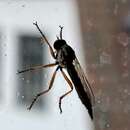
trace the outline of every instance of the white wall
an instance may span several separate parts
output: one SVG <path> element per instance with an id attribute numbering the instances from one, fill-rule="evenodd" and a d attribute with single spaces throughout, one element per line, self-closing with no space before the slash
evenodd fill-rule
<path id="1" fill-rule="evenodd" d="M 25 111 L 16 109 L 13 103 L 13 95 L 16 94 L 14 90 L 15 89 L 17 74 L 16 76 L 17 66 L 16 62 L 17 56 L 17 47 L 16 43 L 17 39 L 16 40 L 17 33 L 21 31 L 25 32 L 34 33 L 40 35 L 36 28 L 31 24 L 35 21 L 39 21 L 38 22 L 41 28 L 50 35 L 49 39 L 51 43 L 56 39 L 56 35 L 59 34 L 59 30 L 58 25 L 64 25 L 63 35 L 64 39 L 66 39 L 68 43 L 72 46 L 81 62 L 82 66 L 85 63 L 83 55 L 82 42 L 80 34 L 79 22 L 76 2 L 73 0 L 50 0 L 46 2 L 45 0 L 41 1 L 40 0 L 36 2 L 31 2 L 31 0 L 14 1 L 8 0 L 10 1 L 0 1 L 0 28 L 3 35 L 3 45 L 4 43 L 3 53 L 5 53 L 3 69 L 4 73 L 3 75 L 4 79 L 2 86 L 3 88 L 3 101 L 0 105 L 0 115 L 1 129 L 6 130 L 18 130 L 16 129 L 23 130 L 34 130 L 38 129 L 55 130 L 70 130 L 74 129 L 77 130 L 81 129 L 84 130 L 88 129 L 91 130 L 92 124 L 86 111 L 84 107 L 81 103 L 75 91 L 75 90 L 67 97 L 63 101 L 62 106 L 63 110 L 63 114 L 59 114 L 58 102 L 58 98 L 67 90 L 68 86 L 61 75 L 58 73 L 52 90 L 48 96 L 48 101 L 50 104 L 50 108 L 47 113 L 42 113 L 33 110 L 30 112 L 28 112 L 25 107 Z M 48 62 L 53 62 L 53 59 L 48 56 Z M 53 69 L 51 69 L 51 73 Z"/>

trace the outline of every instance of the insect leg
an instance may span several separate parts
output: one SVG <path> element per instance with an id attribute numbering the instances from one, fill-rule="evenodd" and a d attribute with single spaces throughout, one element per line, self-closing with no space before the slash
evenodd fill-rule
<path id="1" fill-rule="evenodd" d="M 70 93 L 72 92 L 73 88 L 73 86 L 71 82 L 67 76 L 62 69 L 60 69 L 63 76 L 69 85 L 71 89 L 71 90 L 62 95 L 59 99 L 59 105 L 60 113 L 62 113 L 61 103 L 62 99 Z"/>
<path id="2" fill-rule="evenodd" d="M 54 82 L 54 81 L 56 74 L 57 70 L 58 72 L 59 67 L 57 67 L 53 74 L 49 84 L 49 88 L 46 90 L 37 94 L 34 98 L 31 104 L 28 108 L 30 111 L 32 107 L 36 101 L 40 96 L 45 94 L 45 93 L 49 92 L 50 88 L 51 89 Z"/>
<path id="3" fill-rule="evenodd" d="M 35 23 L 33 23 L 37 28 L 42 36 L 42 40 L 41 40 L 43 44 L 43 40 L 44 41 L 48 44 L 50 51 L 51 54 L 54 59 L 56 59 L 55 53 L 54 53 L 53 49 L 50 44 L 46 37 L 41 30 L 38 25 L 36 21 Z"/>
<path id="4" fill-rule="evenodd" d="M 44 65 L 40 65 L 28 68 L 17 72 L 18 74 L 30 71 L 34 71 L 42 68 L 52 67 L 58 64 L 56 63 L 52 63 L 50 64 Z"/>

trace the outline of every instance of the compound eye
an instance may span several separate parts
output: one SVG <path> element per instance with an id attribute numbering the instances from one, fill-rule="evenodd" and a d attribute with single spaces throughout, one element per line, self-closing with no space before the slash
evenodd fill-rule
<path id="1" fill-rule="evenodd" d="M 62 46 L 66 44 L 66 41 L 64 40 L 56 40 L 54 43 L 54 48 L 57 50 L 59 50 Z"/>

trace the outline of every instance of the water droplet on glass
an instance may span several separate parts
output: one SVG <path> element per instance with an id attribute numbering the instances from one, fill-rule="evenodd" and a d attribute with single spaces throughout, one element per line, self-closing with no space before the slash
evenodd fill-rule
<path id="1" fill-rule="evenodd" d="M 109 128 L 110 126 L 110 124 L 106 124 L 106 127 Z"/>
<path id="2" fill-rule="evenodd" d="M 118 11 L 118 7 L 119 8 L 117 4 L 116 3 L 114 10 L 114 14 L 117 15 Z"/>
<path id="3" fill-rule="evenodd" d="M 16 96 L 19 97 L 20 95 L 19 91 L 18 93 L 17 91 Z"/>
<path id="4" fill-rule="evenodd" d="M 125 47 L 128 45 L 128 37 L 126 33 L 120 33 L 117 39 L 118 39 L 118 42 Z"/>
<path id="5" fill-rule="evenodd" d="M 26 83 L 30 83 L 30 80 L 26 80 Z"/>
<path id="6" fill-rule="evenodd" d="M 111 64 L 111 58 L 110 54 L 106 53 L 107 52 L 102 52 L 100 56 L 100 63 L 103 64 Z"/>
<path id="7" fill-rule="evenodd" d="M 47 79 L 48 75 L 46 74 L 45 73 L 44 78 Z"/>
<path id="8" fill-rule="evenodd" d="M 90 82 L 93 84 L 95 84 L 95 80 L 94 79 Z"/>
<path id="9" fill-rule="evenodd" d="M 119 103 L 122 104 L 122 101 L 120 99 Z"/>
<path id="10" fill-rule="evenodd" d="M 23 100 L 25 96 L 22 96 L 22 98 Z"/>
<path id="11" fill-rule="evenodd" d="M 128 1 L 126 0 L 122 0 L 122 3 L 126 3 Z"/>
<path id="12" fill-rule="evenodd" d="M 105 79 L 102 75 L 99 80 L 101 81 L 99 82 L 104 82 L 105 80 Z"/>
<path id="13" fill-rule="evenodd" d="M 126 67 L 128 66 L 128 62 L 126 61 L 124 61 L 123 66 Z"/>
<path id="14" fill-rule="evenodd" d="M 124 78 L 129 76 L 129 73 L 128 72 L 124 72 L 122 75 L 123 78 L 124 76 Z"/>
<path id="15" fill-rule="evenodd" d="M 99 104 L 102 102 L 99 100 L 96 102 Z"/>
<path id="16" fill-rule="evenodd" d="M 124 93 L 127 93 L 129 91 L 126 89 L 124 89 Z"/>
<path id="17" fill-rule="evenodd" d="M 25 6 L 23 3 L 22 7 L 24 8 Z"/>

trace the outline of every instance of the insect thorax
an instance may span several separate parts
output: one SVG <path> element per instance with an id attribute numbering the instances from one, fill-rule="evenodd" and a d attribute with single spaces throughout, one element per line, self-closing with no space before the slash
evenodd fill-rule
<path id="1" fill-rule="evenodd" d="M 64 44 L 58 51 L 57 49 L 57 53 L 56 60 L 61 67 L 65 67 L 70 64 L 72 64 L 72 63 L 75 58 L 75 54 L 72 48 L 66 44 Z"/>

